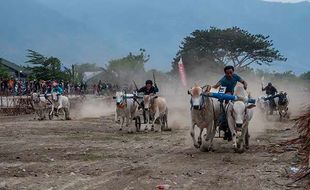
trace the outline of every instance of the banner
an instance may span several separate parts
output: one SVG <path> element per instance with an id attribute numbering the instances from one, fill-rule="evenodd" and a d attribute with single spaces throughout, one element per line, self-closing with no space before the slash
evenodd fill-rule
<path id="1" fill-rule="evenodd" d="M 187 82 L 186 75 L 182 59 L 182 57 L 181 57 L 178 63 L 179 73 L 181 80 L 181 81 L 183 85 L 184 86 L 186 87 L 187 86 Z"/>

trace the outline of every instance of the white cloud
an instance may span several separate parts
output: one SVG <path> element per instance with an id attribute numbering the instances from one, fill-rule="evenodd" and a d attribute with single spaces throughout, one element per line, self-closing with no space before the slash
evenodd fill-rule
<path id="1" fill-rule="evenodd" d="M 310 2 L 310 0 L 264 0 L 262 1 L 272 2 L 287 3 L 294 3 L 307 2 L 305 1 Z"/>

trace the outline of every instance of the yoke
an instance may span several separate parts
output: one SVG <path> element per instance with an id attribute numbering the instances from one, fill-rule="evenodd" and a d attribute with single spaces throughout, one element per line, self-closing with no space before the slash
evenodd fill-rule
<path id="1" fill-rule="evenodd" d="M 229 94 L 218 93 L 210 92 L 206 94 L 204 94 L 208 97 L 212 97 L 218 99 L 220 101 L 229 100 L 227 101 L 231 100 L 229 101 L 235 101 L 239 100 L 244 101 L 246 100 L 247 103 L 255 104 L 256 102 L 256 100 L 254 99 L 248 98 L 250 99 L 245 99 L 245 98 Z"/>

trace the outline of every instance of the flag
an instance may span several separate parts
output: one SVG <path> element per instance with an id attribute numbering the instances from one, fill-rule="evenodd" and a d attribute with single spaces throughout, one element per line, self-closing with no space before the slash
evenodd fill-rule
<path id="1" fill-rule="evenodd" d="M 181 81 L 184 87 L 185 86 L 186 88 L 187 84 L 187 81 L 184 67 L 182 59 L 182 57 L 181 57 L 178 63 L 179 73 L 181 80 Z"/>

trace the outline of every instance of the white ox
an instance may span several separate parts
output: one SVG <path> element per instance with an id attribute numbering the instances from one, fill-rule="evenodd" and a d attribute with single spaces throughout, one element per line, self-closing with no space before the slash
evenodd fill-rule
<path id="1" fill-rule="evenodd" d="M 243 87 L 239 87 L 239 90 L 243 92 L 244 96 L 244 101 L 238 100 L 233 102 L 229 102 L 226 115 L 229 127 L 232 135 L 233 143 L 233 147 L 236 151 L 243 152 L 244 150 L 244 145 L 246 149 L 247 147 L 248 149 L 248 139 L 249 141 L 248 129 L 249 123 L 253 116 L 253 112 L 252 108 L 256 106 L 253 104 L 249 104 L 246 102 L 248 97 L 246 92 L 243 88 Z M 240 97 L 239 93 L 234 95 L 236 95 Z"/>
<path id="2" fill-rule="evenodd" d="M 57 114 L 60 112 L 58 111 L 62 109 L 64 110 L 65 118 L 66 120 L 70 120 L 70 103 L 68 97 L 61 95 L 58 96 L 58 100 L 54 99 L 56 98 L 51 98 L 52 96 L 56 96 L 56 94 L 53 94 L 47 97 L 49 98 L 47 99 L 43 96 L 45 95 L 40 95 L 36 93 L 34 93 L 31 95 L 32 103 L 34 108 L 38 114 L 40 118 L 38 119 L 44 119 L 45 117 L 45 116 L 44 112 L 47 107 L 51 106 L 51 111 L 50 109 L 49 115 L 52 115 L 56 106 L 57 110 Z"/>
<path id="3" fill-rule="evenodd" d="M 257 107 L 258 107 L 260 111 L 265 113 L 268 109 L 268 101 L 265 100 L 266 96 L 267 95 L 262 95 L 258 97 L 257 102 Z"/>
<path id="4" fill-rule="evenodd" d="M 31 97 L 31 104 L 35 112 L 38 116 L 39 117 L 38 120 L 44 120 L 46 117 L 45 113 L 48 108 L 52 103 L 47 100 L 44 96 L 40 96 L 40 94 L 34 93 L 32 93 L 30 97 Z"/>
<path id="5" fill-rule="evenodd" d="M 161 127 L 160 127 L 162 131 L 169 130 L 168 127 L 168 109 L 167 104 L 165 98 L 152 95 L 144 95 L 143 97 L 145 113 L 146 113 L 146 125 L 145 130 L 149 129 L 148 128 L 148 127 L 150 116 L 153 118 L 151 129 L 152 130 L 156 131 L 155 132 L 159 131 L 158 129 L 154 128 L 155 123 L 158 118 Z"/>
<path id="6" fill-rule="evenodd" d="M 63 109 L 64 110 L 65 118 L 66 120 L 70 120 L 71 119 L 70 116 L 70 105 L 69 98 L 65 96 L 61 95 L 58 95 L 58 99 L 56 93 L 52 93 L 52 102 L 53 100 L 52 108 L 52 112 L 54 111 L 54 107 L 56 107 L 56 112 L 58 115 L 59 111 L 59 110 Z"/>
<path id="7" fill-rule="evenodd" d="M 54 105 L 57 105 L 57 113 L 58 113 L 60 109 L 64 109 L 65 115 L 65 119 L 68 120 L 70 119 L 70 105 L 69 98 L 65 96 L 61 95 L 58 95 L 58 102 L 55 98 L 54 101 Z M 53 97 L 57 96 L 54 92 L 52 95 Z"/>
<path id="8" fill-rule="evenodd" d="M 188 93 L 191 97 L 190 104 L 191 102 L 191 118 L 192 126 L 190 134 L 192 138 L 194 145 L 196 148 L 200 148 L 200 147 L 202 143 L 202 133 L 205 128 L 207 131 L 205 137 L 205 141 L 211 140 L 207 148 L 208 151 L 212 149 L 213 143 L 213 138 L 215 137 L 216 131 L 216 121 L 219 116 L 220 108 L 220 106 L 219 101 L 215 100 L 214 102 L 213 98 L 207 97 L 203 91 L 203 88 L 202 88 L 197 85 L 193 86 L 188 92 Z M 197 126 L 200 130 L 199 137 L 198 135 L 198 140 L 196 143 L 195 132 L 195 126 Z M 210 86 L 207 86 L 206 92 L 209 92 L 211 88 Z"/>
<path id="9" fill-rule="evenodd" d="M 120 92 L 116 92 L 116 96 L 112 98 L 116 99 L 116 105 L 115 122 L 117 122 L 119 118 L 121 118 L 120 127 L 119 131 L 120 130 L 122 130 L 124 124 L 126 121 L 126 127 L 128 127 L 129 125 L 129 131 L 127 132 L 133 132 L 130 126 L 131 125 L 132 121 L 136 116 L 137 112 L 137 108 L 138 108 L 137 104 L 133 98 L 135 96 L 132 94 L 126 94 L 126 93 L 122 91 Z"/>

